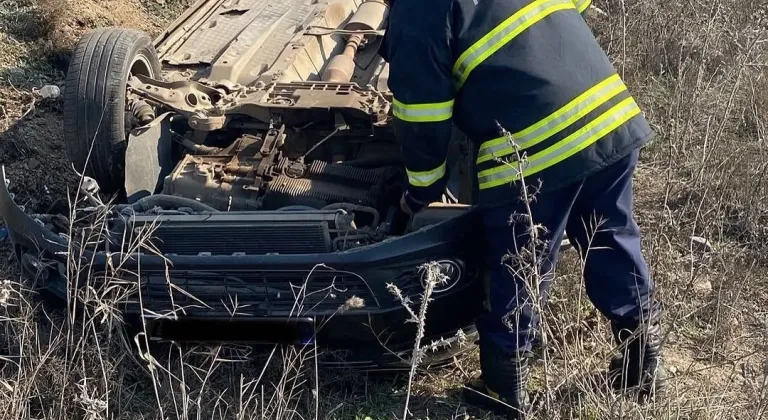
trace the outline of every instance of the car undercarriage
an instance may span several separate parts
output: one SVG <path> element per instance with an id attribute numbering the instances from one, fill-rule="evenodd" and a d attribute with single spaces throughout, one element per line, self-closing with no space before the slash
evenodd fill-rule
<path id="1" fill-rule="evenodd" d="M 343 211 L 347 217 L 319 215 L 316 222 L 329 224 L 319 251 L 340 251 L 401 235 L 409 229 L 398 210 L 398 201 L 407 183 L 391 123 L 391 96 L 386 85 L 388 66 L 378 53 L 389 6 L 383 1 L 333 1 L 328 3 L 302 2 L 280 4 L 264 1 L 199 2 L 154 42 L 162 70 L 162 80 L 148 76 L 150 66 L 142 65 L 129 74 L 126 90 L 126 115 L 130 123 L 125 158 L 124 179 L 111 173 L 98 183 L 104 187 L 123 186 L 129 203 L 154 194 L 192 199 L 219 211 Z M 456 170 L 443 204 L 469 203 L 472 192 L 466 165 Z M 458 144 L 450 162 L 455 166 L 468 162 L 467 144 Z M 292 252 L 288 248 L 272 252 Z"/>

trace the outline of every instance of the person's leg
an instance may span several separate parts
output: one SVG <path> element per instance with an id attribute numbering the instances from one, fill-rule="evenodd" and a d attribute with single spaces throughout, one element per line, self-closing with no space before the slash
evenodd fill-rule
<path id="1" fill-rule="evenodd" d="M 633 199 L 632 178 L 639 154 L 635 152 L 585 180 L 569 216 L 566 228 L 569 239 L 585 259 L 584 274 L 587 294 L 598 310 L 610 320 L 617 342 L 627 344 L 627 357 L 622 360 L 626 370 L 621 377 L 624 386 L 634 387 L 641 384 L 642 376 L 655 373 L 659 364 L 660 337 L 659 308 L 653 297 L 654 286 L 645 260 L 642 256 L 640 230 L 633 217 Z M 661 370 L 656 384 L 660 389 L 663 385 L 663 370 Z M 655 381 L 647 381 L 643 385 L 653 385 Z"/>
<path id="2" fill-rule="evenodd" d="M 491 341 L 506 352 L 524 354 L 530 352 L 532 343 L 537 333 L 538 320 L 535 316 L 531 294 L 532 281 L 538 282 L 538 293 L 542 298 L 546 298 L 563 236 L 568 209 L 575 195 L 562 199 L 564 195 L 547 194 L 539 197 L 532 207 L 534 223 L 542 227 L 535 247 L 531 246 L 530 224 L 523 220 L 524 216 L 513 216 L 526 211 L 518 206 L 506 206 L 484 211 L 483 218 L 488 244 L 487 266 L 489 273 L 489 311 L 478 318 L 478 326 L 482 338 Z M 534 266 L 531 251 L 535 252 L 538 266 Z"/>
<path id="3" fill-rule="evenodd" d="M 554 192 L 538 195 L 529 207 L 534 223 L 542 227 L 533 242 L 527 208 L 523 202 L 483 210 L 483 219 L 488 245 L 487 263 L 489 272 L 489 310 L 478 318 L 477 325 L 480 341 L 480 355 L 482 382 L 476 382 L 466 395 L 468 401 L 477 403 L 481 395 L 476 392 L 481 385 L 483 391 L 517 409 L 525 404 L 525 381 L 528 368 L 527 360 L 538 329 L 538 321 L 531 292 L 537 289 L 543 305 L 552 278 L 565 228 L 568 212 L 579 190 L 580 184 Z"/>

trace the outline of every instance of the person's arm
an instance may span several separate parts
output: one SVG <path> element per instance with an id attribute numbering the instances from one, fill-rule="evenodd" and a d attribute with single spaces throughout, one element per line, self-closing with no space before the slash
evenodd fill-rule
<path id="1" fill-rule="evenodd" d="M 409 183 L 404 199 L 411 211 L 415 212 L 431 202 L 438 201 L 445 188 L 449 173 L 446 162 L 448 148 L 451 137 L 453 104 L 455 90 L 451 73 L 453 57 L 451 45 L 451 30 L 448 17 L 450 7 L 444 6 L 445 14 L 435 8 L 419 7 L 414 3 L 397 5 L 407 9 L 390 18 L 396 19 L 408 15 L 400 21 L 391 22 L 387 49 L 390 66 L 389 86 L 394 98 L 393 110 L 395 135 L 400 143 Z"/>
<path id="2" fill-rule="evenodd" d="M 590 5 L 592 1 L 593 0 L 572 0 L 572 1 L 579 12 L 583 16 L 584 16 Z"/>

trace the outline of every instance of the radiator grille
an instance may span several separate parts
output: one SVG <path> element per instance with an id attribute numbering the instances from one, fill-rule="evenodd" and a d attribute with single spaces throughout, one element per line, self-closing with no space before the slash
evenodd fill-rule
<path id="1" fill-rule="evenodd" d="M 215 315 L 264 316 L 307 316 L 332 313 L 346 304 L 354 303 L 353 307 L 362 303 L 364 307 L 375 308 L 379 306 L 373 294 L 362 278 L 352 273 L 327 269 L 316 269 L 312 271 L 300 270 L 195 271 L 191 270 L 170 270 L 167 274 L 162 271 L 144 271 L 141 275 L 141 289 L 143 302 L 146 308 L 153 312 L 168 314 L 175 309 L 177 315 Z"/>
<path id="2" fill-rule="evenodd" d="M 152 233 L 150 241 L 162 254 L 197 255 L 204 253 L 212 255 L 232 255 L 238 253 L 243 253 L 248 255 L 321 253 L 331 251 L 327 224 L 317 223 L 276 224 L 232 225 L 212 225 L 203 223 L 194 225 L 159 225 Z"/>
<path id="3" fill-rule="evenodd" d="M 140 215 L 133 217 L 127 231 L 131 237 L 114 243 L 122 243 L 126 253 L 138 241 L 149 241 L 156 252 L 162 255 L 236 255 L 301 254 L 325 253 L 332 252 L 331 231 L 336 225 L 339 214 L 333 211 L 318 212 L 224 212 L 209 214 L 181 215 Z"/>

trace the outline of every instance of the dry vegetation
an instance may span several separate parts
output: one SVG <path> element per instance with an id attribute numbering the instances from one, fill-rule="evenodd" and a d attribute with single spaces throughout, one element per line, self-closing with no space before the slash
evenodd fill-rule
<path id="1" fill-rule="evenodd" d="M 666 360 L 672 374 L 667 398 L 642 407 L 602 389 L 592 374 L 604 368 L 613 350 L 607 326 L 588 302 L 579 280 L 580 263 L 570 251 L 565 259 L 545 317 L 549 333 L 548 352 L 537 364 L 531 387 L 539 390 L 538 418 L 761 419 L 768 409 L 768 216 L 768 2 L 761 0 L 684 1 L 680 0 L 596 0 L 589 21 L 656 128 L 659 137 L 643 152 L 636 180 L 636 209 L 644 237 L 645 251 L 665 304 Z M 260 352 L 238 347 L 147 347 L 143 337 L 126 336 L 110 301 L 130 286 L 94 287 L 72 296 L 65 308 L 48 307 L 34 289 L 34 283 L 20 278 L 4 242 L 0 287 L 0 419 L 132 419 L 401 418 L 407 399 L 414 418 L 488 418 L 486 413 L 460 406 L 461 383 L 477 368 L 476 355 L 469 355 L 447 368 L 427 372 L 416 368 L 414 378 L 363 376 L 342 371 L 318 371 L 313 364 L 314 348 L 296 349 L 275 348 Z M 176 0 L 170 3 L 143 0 L 0 0 L 0 160 L 13 181 L 15 197 L 30 211 L 68 210 L 67 187 L 77 181 L 62 155 L 60 102 L 40 99 L 33 90 L 49 83 L 61 84 L 70 46 L 89 27 L 111 25 L 136 27 L 155 33 L 186 5 Z M 707 239 L 708 246 L 690 240 L 693 235 Z M 69 270 L 89 270 L 73 263 Z"/>

